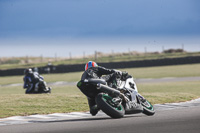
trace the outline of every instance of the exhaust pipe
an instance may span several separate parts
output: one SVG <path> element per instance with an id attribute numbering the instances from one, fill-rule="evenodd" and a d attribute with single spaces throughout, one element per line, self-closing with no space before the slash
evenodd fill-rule
<path id="1" fill-rule="evenodd" d="M 127 102 L 130 101 L 125 95 L 118 90 L 115 89 L 105 85 L 98 83 L 97 85 L 97 89 L 101 90 L 108 93 L 108 94 L 121 97 L 121 98 Z"/>
<path id="2" fill-rule="evenodd" d="M 97 85 L 97 89 L 101 90 L 110 94 L 111 95 L 120 96 L 121 94 L 122 93 L 118 90 L 112 88 L 108 86 L 98 83 Z"/>

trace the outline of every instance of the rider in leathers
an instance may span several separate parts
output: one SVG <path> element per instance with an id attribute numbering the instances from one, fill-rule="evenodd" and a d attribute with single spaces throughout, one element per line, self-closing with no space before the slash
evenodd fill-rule
<path id="1" fill-rule="evenodd" d="M 102 77 L 102 75 L 112 75 L 114 73 L 120 73 L 121 71 L 116 70 L 112 69 L 108 69 L 97 65 L 95 62 L 91 61 L 87 63 L 85 68 L 86 68 L 84 73 L 82 75 L 81 80 L 79 84 L 77 84 L 78 87 L 82 92 L 84 94 L 87 96 L 88 102 L 90 108 L 90 112 L 93 116 L 97 114 L 99 110 L 97 106 L 96 107 L 95 97 L 99 92 L 100 91 L 95 88 L 97 87 L 91 84 L 89 84 L 82 82 L 86 79 L 98 79 L 103 78 L 107 81 L 110 79 L 107 77 L 111 77 L 113 76 L 108 76 Z"/>
<path id="2" fill-rule="evenodd" d="M 25 75 L 23 79 L 24 80 L 24 84 L 23 88 L 26 89 L 26 94 L 33 93 L 38 93 L 39 85 L 42 85 L 43 87 L 43 91 L 45 92 L 49 92 L 50 94 L 50 90 L 46 85 L 46 83 L 41 75 L 40 76 L 38 72 L 33 72 L 32 69 L 28 68 L 30 69 L 26 69 L 24 72 Z"/>

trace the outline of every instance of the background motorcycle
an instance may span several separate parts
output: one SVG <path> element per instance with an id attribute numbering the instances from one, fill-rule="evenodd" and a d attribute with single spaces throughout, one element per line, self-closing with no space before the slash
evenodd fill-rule
<path id="1" fill-rule="evenodd" d="M 32 88 L 35 88 L 36 84 L 33 84 L 28 82 L 27 85 L 28 85 L 26 89 L 25 87 L 26 91 L 24 92 L 27 94 L 36 94 L 47 93 L 51 93 L 51 87 L 48 87 L 48 90 L 46 90 L 46 83 L 42 82 L 39 82 L 38 85 L 38 89 L 36 92 L 35 89 L 30 90 L 32 91 L 27 91 L 27 89 L 31 88 L 32 84 L 34 87 Z"/>

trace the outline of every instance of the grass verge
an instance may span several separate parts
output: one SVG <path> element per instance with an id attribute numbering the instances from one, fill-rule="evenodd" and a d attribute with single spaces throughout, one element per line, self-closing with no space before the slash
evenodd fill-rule
<path id="1" fill-rule="evenodd" d="M 21 116 L 37 114 L 61 113 L 64 113 L 78 111 L 85 111 L 88 109 L 87 105 L 87 101 L 84 95 L 74 86 L 59 86 L 61 87 L 56 87 L 52 90 L 52 94 L 24 94 L 25 90 L 20 87 L 0 87 L 1 94 L 0 95 L 0 118 L 19 115 Z"/>
<path id="2" fill-rule="evenodd" d="M 152 83 L 138 84 L 139 92 L 145 97 L 153 104 L 174 103 L 172 102 L 183 102 L 188 101 L 194 99 L 200 98 L 200 93 L 199 89 L 200 83 L 199 81 L 192 81 L 190 82 L 179 82 L 161 83 Z"/>
<path id="3" fill-rule="evenodd" d="M 19 115 L 22 116 L 27 115 L 40 114 L 59 113 L 63 113 L 81 111 L 88 111 L 88 106 L 86 98 L 75 86 L 57 86 L 52 89 L 52 94 L 34 94 L 30 95 L 24 94 L 24 90 L 20 87 L 0 87 L 0 93 L 1 91 L 0 98 L 0 118 Z M 200 92 L 199 90 L 200 82 L 192 81 L 194 82 L 184 82 L 162 83 L 152 83 L 138 84 L 139 92 L 153 104 L 163 103 L 180 102 L 186 101 L 198 98 L 200 97 Z"/>
<path id="4" fill-rule="evenodd" d="M 39 67 L 46 66 L 49 61 L 53 63 L 53 65 L 72 64 L 83 64 L 89 61 L 90 60 L 96 60 L 95 55 L 93 56 L 81 58 L 65 59 L 67 58 L 59 58 L 59 57 L 55 59 L 56 58 L 42 57 L 24 57 L 0 58 L 0 69 L 7 69 L 20 68 Z M 97 59 L 98 63 L 109 62 L 131 61 L 142 60 L 162 59 L 167 58 L 176 58 L 181 57 L 196 56 L 200 56 L 200 52 L 191 52 L 193 53 L 188 52 L 162 53 L 139 53 L 132 51 L 134 52 L 122 53 L 116 53 L 106 54 L 100 53 L 96 56 L 98 57 Z"/>
<path id="5" fill-rule="evenodd" d="M 135 78 L 153 78 L 172 77 L 189 77 L 200 76 L 200 64 L 192 64 L 190 65 L 175 65 L 169 66 L 151 67 L 137 68 L 121 69 L 119 70 L 126 71 Z M 75 72 L 73 73 L 54 74 L 47 74 L 41 75 L 44 77 L 46 82 L 66 81 L 69 82 L 76 82 L 80 79 L 83 72 Z M 23 76 L 9 76 L 7 77 L 0 77 L 0 83 L 1 85 L 19 83 L 23 83 Z"/>

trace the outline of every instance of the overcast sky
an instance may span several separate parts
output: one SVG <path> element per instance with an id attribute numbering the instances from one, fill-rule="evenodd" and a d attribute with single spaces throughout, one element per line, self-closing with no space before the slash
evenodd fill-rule
<path id="1" fill-rule="evenodd" d="M 95 50 L 103 52 L 109 52 L 113 51 L 120 52 L 125 52 L 129 50 L 139 51 L 143 52 L 145 47 L 150 51 L 161 51 L 163 46 L 165 49 L 170 48 L 181 48 L 182 46 L 189 51 L 200 51 L 200 0 L 0 0 L 0 57 L 5 56 L 53 56 L 56 54 L 59 56 L 69 56 L 70 51 L 74 55 L 82 55 L 84 51 L 87 54 L 94 53 Z"/>

